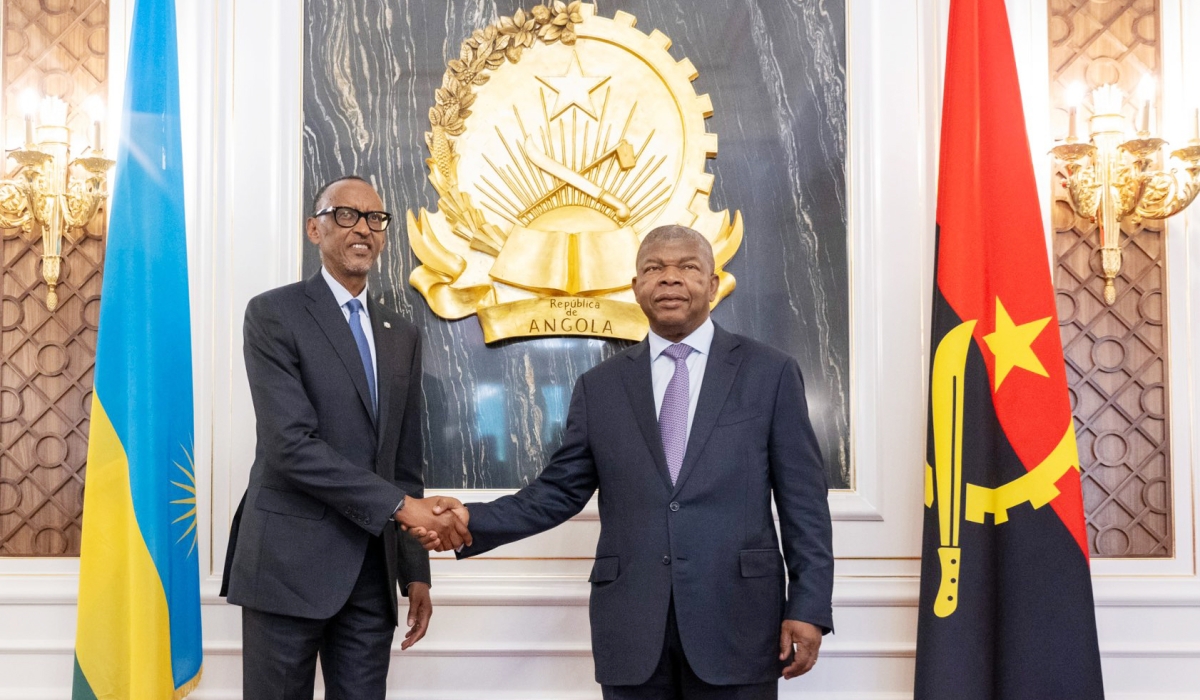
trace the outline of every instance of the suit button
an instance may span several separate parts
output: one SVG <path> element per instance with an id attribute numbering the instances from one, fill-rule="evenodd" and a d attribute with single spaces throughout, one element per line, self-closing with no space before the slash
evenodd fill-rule
<path id="1" fill-rule="evenodd" d="M 670 563 L 670 557 L 665 555 L 662 559 L 662 563 L 665 565 L 669 565 Z"/>
<path id="2" fill-rule="evenodd" d="M 669 507 L 672 512 L 676 512 L 680 510 L 680 504 L 677 502 L 674 502 L 670 503 Z"/>

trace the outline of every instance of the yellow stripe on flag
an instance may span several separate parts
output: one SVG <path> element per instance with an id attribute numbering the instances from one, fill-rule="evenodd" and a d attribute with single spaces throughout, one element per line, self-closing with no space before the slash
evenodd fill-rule
<path id="1" fill-rule="evenodd" d="M 76 654 L 81 670 L 98 700 L 135 700 L 174 697 L 168 607 L 162 583 L 144 540 L 134 513 L 127 455 L 97 395 L 93 394 L 84 509 L 86 526 L 83 531 L 80 578 L 87 586 L 80 589 Z"/>

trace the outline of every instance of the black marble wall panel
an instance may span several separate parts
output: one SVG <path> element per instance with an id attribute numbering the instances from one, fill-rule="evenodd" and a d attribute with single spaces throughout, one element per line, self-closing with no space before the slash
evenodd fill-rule
<path id="1" fill-rule="evenodd" d="M 715 108 L 707 129 L 720 135 L 719 156 L 708 165 L 715 178 L 713 209 L 741 209 L 746 225 L 743 246 L 726 268 L 739 280 L 736 291 L 716 308 L 713 319 L 727 329 L 757 338 L 797 356 L 804 373 L 810 409 L 834 488 L 852 485 L 849 414 L 849 298 L 845 166 L 846 145 L 845 0 L 599 0 L 596 14 L 610 17 L 619 9 L 636 15 L 641 31 L 660 29 L 673 40 L 672 55 L 690 58 L 700 72 L 695 91 L 710 94 Z M 622 349 L 622 343 L 578 338 L 523 339 L 485 347 L 476 318 L 448 322 L 435 316 L 406 279 L 418 263 L 408 246 L 402 220 L 405 209 L 433 208 L 438 198 L 426 178 L 428 111 L 448 61 L 471 31 L 532 5 L 510 0 L 306 0 L 303 158 L 306 196 L 310 198 L 322 182 L 350 172 L 369 178 L 398 218 L 370 288 L 424 331 L 427 483 L 440 488 L 516 488 L 535 477 L 558 444 L 572 386 L 580 373 Z M 317 250 L 305 243 L 305 274 L 319 269 Z"/>

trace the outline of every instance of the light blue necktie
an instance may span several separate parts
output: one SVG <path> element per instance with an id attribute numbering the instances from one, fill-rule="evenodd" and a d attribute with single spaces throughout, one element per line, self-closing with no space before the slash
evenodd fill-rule
<path id="1" fill-rule="evenodd" d="M 369 345 L 361 321 L 362 303 L 356 298 L 352 298 L 345 305 L 349 311 L 349 325 L 358 348 L 360 358 L 363 364 L 372 401 L 372 416 L 377 410 L 376 379 Z"/>
<path id="2" fill-rule="evenodd" d="M 690 382 L 686 358 L 695 350 L 688 345 L 680 343 L 669 346 L 662 353 L 675 361 L 675 371 L 666 388 L 661 404 L 659 416 L 660 433 L 672 485 L 676 483 L 680 473 L 687 443 L 687 425 L 689 409 Z"/>

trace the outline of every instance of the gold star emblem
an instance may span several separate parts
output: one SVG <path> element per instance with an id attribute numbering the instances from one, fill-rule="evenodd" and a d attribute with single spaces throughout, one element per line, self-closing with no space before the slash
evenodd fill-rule
<path id="1" fill-rule="evenodd" d="M 573 53 L 566 74 L 562 76 L 537 76 L 538 80 L 557 93 L 557 98 L 551 113 L 551 119 L 557 118 L 572 106 L 576 106 L 593 119 L 597 119 L 597 114 L 591 99 L 591 93 L 609 80 L 611 76 L 584 76 L 577 53 Z"/>
<path id="2" fill-rule="evenodd" d="M 994 376 L 996 391 L 1013 368 L 1019 367 L 1048 378 L 1048 373 L 1031 347 L 1032 343 L 1040 334 L 1052 318 L 1047 317 L 1019 325 L 1015 324 L 999 298 L 996 297 L 996 326 L 994 331 L 982 338 L 995 357 Z"/>

